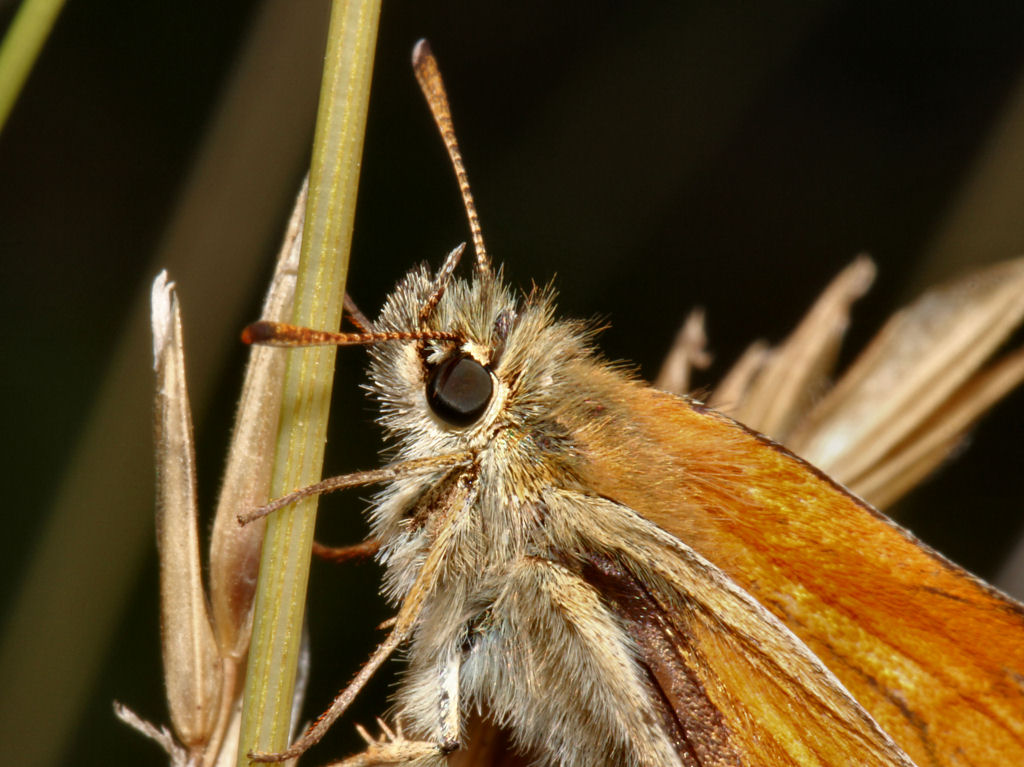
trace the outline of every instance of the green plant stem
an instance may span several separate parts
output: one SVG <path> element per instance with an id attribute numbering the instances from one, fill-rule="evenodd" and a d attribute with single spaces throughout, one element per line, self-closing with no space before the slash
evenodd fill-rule
<path id="1" fill-rule="evenodd" d="M 293 318 L 294 323 L 317 328 L 337 328 L 340 324 L 379 11 L 379 0 L 335 0 L 332 8 L 310 178 L 310 184 Z M 262 553 L 254 614 L 254 625 L 244 692 L 242 728 L 238 764 L 246 766 L 248 751 L 277 752 L 287 747 L 317 501 L 314 497 L 270 517 Z M 335 355 L 335 349 L 315 348 L 289 351 L 271 494 L 276 497 L 320 479 Z"/>
<path id="2" fill-rule="evenodd" d="M 17 12 L 0 47 L 0 132 L 4 126 L 10 113 L 63 5 L 65 0 L 25 0 Z"/>

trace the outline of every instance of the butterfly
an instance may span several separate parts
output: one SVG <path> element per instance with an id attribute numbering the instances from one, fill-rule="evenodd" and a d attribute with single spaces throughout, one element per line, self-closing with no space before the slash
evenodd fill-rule
<path id="1" fill-rule="evenodd" d="M 394 717 L 401 725 L 343 764 L 415 764 L 680 765 L 999 765 L 1024 763 L 1024 607 L 953 564 L 789 449 L 697 400 L 650 387 L 599 356 L 588 324 L 557 319 L 552 289 L 516 295 L 486 253 L 435 59 L 423 41 L 414 52 L 414 67 L 456 168 L 477 253 L 471 279 L 454 276 L 464 247 L 455 248 L 435 275 L 424 266 L 412 270 L 387 299 L 378 319 L 353 333 L 329 333 L 264 321 L 246 329 L 246 341 L 270 345 L 357 344 L 369 346 L 371 387 L 394 459 L 381 469 L 335 478 L 273 502 L 246 519 L 262 517 L 305 495 L 372 483 L 387 483 L 371 510 L 372 536 L 385 569 L 384 593 L 399 608 L 388 638 L 322 717 L 284 753 L 251 755 L 264 762 L 302 754 L 340 716 L 363 684 L 396 648 L 405 646 L 408 664 L 396 696 Z M 986 284 L 999 285 L 1007 275 L 992 271 Z"/>

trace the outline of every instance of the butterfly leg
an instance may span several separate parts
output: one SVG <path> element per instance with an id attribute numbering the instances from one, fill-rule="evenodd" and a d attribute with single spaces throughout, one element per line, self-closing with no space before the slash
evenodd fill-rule
<path id="1" fill-rule="evenodd" d="M 313 554 L 319 558 L 337 563 L 353 562 L 358 563 L 372 559 L 377 553 L 380 548 L 380 542 L 374 538 L 360 543 L 337 547 L 324 545 L 314 541 L 313 546 Z"/>
<path id="2" fill-rule="evenodd" d="M 381 735 L 374 739 L 364 728 L 357 726 L 359 733 L 367 743 L 367 749 L 361 753 L 332 764 L 327 767 L 375 767 L 379 765 L 402 765 L 406 767 L 436 767 L 445 763 L 445 757 L 460 746 L 459 677 L 460 665 L 457 659 L 452 659 L 441 666 L 440 693 L 438 700 L 438 711 L 439 717 L 436 740 L 409 740 L 404 737 L 400 721 L 396 722 L 394 731 L 382 720 L 378 719 Z"/>
<path id="3" fill-rule="evenodd" d="M 359 733 L 367 743 L 367 750 L 340 761 L 330 763 L 327 767 L 377 767 L 381 765 L 403 765 L 407 767 L 430 767 L 443 764 L 445 753 L 437 744 L 433 742 L 406 740 L 399 722 L 393 730 L 380 718 L 377 719 L 382 734 L 377 738 L 372 737 L 363 727 L 356 725 Z"/>

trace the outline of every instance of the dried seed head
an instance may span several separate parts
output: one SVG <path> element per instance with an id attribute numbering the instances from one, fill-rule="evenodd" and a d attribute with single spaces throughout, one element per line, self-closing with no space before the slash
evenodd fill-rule
<path id="1" fill-rule="evenodd" d="M 261 522 L 242 528 L 235 522 L 238 514 L 265 504 L 269 495 L 275 439 L 279 419 L 285 356 L 272 349 L 253 346 L 245 376 L 211 537 L 210 568 L 211 603 L 219 644 L 225 656 L 236 661 L 243 660 L 248 650 L 252 621 L 251 614 L 265 523 Z M 297 201 L 262 310 L 263 318 L 282 322 L 292 311 L 305 205 L 305 185 Z"/>
<path id="2" fill-rule="evenodd" d="M 179 740 L 188 747 L 205 744 L 215 724 L 221 685 L 221 666 L 202 583 L 197 520 L 194 451 L 190 410 L 187 393 L 179 305 L 165 271 L 154 282 L 152 297 L 156 388 L 156 429 L 157 501 L 156 530 L 160 561 L 161 612 L 161 635 L 167 694 L 172 723 Z"/>

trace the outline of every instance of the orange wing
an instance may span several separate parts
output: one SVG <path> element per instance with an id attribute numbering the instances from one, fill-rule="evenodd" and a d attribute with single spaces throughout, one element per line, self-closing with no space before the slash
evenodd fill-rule
<path id="1" fill-rule="evenodd" d="M 805 765 L 913 767 L 907 758 L 797 640 L 719 571 L 684 546 L 663 547 L 659 556 L 649 562 L 592 555 L 582 575 L 614 610 L 635 641 L 641 666 L 646 671 L 655 703 L 661 706 L 665 730 L 675 745 L 682 764 L 706 767 L 757 767 Z M 655 551 L 661 547 L 643 539 L 642 548 Z"/>
<path id="2" fill-rule="evenodd" d="M 622 402 L 629 404 L 618 429 L 591 430 L 585 450 L 584 481 L 598 492 L 632 508 L 704 555 L 790 627 L 819 657 L 918 765 L 1024 765 L 1024 608 L 945 559 L 788 451 L 720 414 L 662 392 L 637 386 Z M 598 443 L 606 435 L 615 437 L 615 444 Z"/>
<path id="3" fill-rule="evenodd" d="M 546 497 L 549 513 L 563 521 L 586 509 L 595 523 L 586 531 L 575 531 L 568 537 L 574 542 L 583 537 L 586 555 L 564 553 L 542 567 L 558 571 L 558 586 L 543 591 L 554 602 L 552 614 L 567 616 L 573 633 L 592 636 L 592 627 L 602 625 L 608 608 L 632 639 L 641 676 L 646 678 L 649 705 L 679 760 L 667 759 L 657 745 L 634 732 L 637 761 L 646 764 L 679 764 L 688 767 L 836 767 L 851 765 L 878 767 L 914 767 L 906 756 L 792 633 L 709 562 L 619 504 L 583 493 L 553 492 Z M 477 721 L 467 732 L 468 747 L 451 756 L 451 765 L 519 765 L 523 761 L 509 753 L 509 742 L 495 725 Z M 630 681 L 600 676 L 611 667 L 599 659 L 606 650 L 599 643 L 590 646 L 594 655 L 583 665 L 596 675 L 589 680 L 597 689 Z M 579 645 L 557 645 L 555 664 L 580 662 Z M 580 684 L 579 669 L 566 669 L 564 683 Z M 557 764 L 557 753 L 524 754 L 526 764 L 544 755 Z M 639 722 L 634 716 L 620 716 L 611 721 L 598 713 L 600 722 Z M 536 595 L 528 591 L 517 594 L 521 602 L 534 605 Z M 618 732 L 590 733 L 618 744 Z M 619 764 L 621 757 L 608 759 L 608 764 Z"/>

